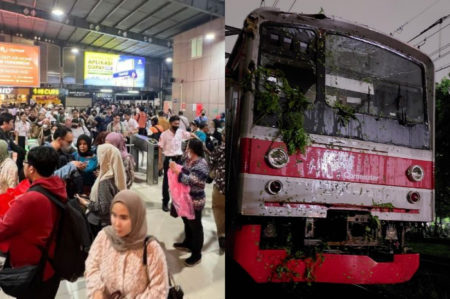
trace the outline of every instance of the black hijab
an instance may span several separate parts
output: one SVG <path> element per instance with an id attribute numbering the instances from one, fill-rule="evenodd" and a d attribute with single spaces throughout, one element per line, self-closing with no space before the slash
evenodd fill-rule
<path id="1" fill-rule="evenodd" d="M 79 155 L 83 157 L 93 156 L 94 155 L 91 149 L 91 145 L 92 141 L 90 137 L 84 134 L 78 137 L 76 147 L 77 145 L 77 150 Z M 82 140 L 83 140 L 87 143 L 88 149 L 85 153 L 82 153 L 79 148 L 80 142 Z"/>

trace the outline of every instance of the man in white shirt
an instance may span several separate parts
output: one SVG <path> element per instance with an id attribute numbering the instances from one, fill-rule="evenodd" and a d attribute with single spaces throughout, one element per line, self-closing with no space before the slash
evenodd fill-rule
<path id="1" fill-rule="evenodd" d="M 167 173 L 169 168 L 169 163 L 171 160 L 177 163 L 181 163 L 182 149 L 182 141 L 193 137 L 192 134 L 183 130 L 178 130 L 180 123 L 180 118 L 176 115 L 169 118 L 170 129 L 163 132 L 160 137 L 158 144 L 160 148 L 159 153 L 159 158 L 158 162 L 159 170 L 164 169 L 163 185 L 162 192 L 163 199 L 162 200 L 163 204 L 162 207 L 163 211 L 169 211 L 169 206 L 168 206 L 170 199 L 168 181 Z M 162 160 L 162 155 L 164 155 L 164 163 Z"/>
<path id="2" fill-rule="evenodd" d="M 189 127 L 189 121 L 187 117 L 182 114 L 184 114 L 183 111 L 179 111 L 179 114 L 178 112 L 180 119 L 180 129 L 187 131 L 187 130 Z"/>
<path id="3" fill-rule="evenodd" d="M 133 118 L 131 116 L 131 112 L 127 111 L 125 111 L 124 114 L 124 124 L 127 136 L 130 136 L 138 133 L 139 127 L 137 121 Z"/>

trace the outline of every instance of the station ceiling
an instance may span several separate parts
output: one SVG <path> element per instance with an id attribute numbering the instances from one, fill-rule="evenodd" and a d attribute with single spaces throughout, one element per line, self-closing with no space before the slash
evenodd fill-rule
<path id="1" fill-rule="evenodd" d="M 0 30 L 5 33 L 42 41 L 48 41 L 65 47 L 74 46 L 108 52 L 118 52 L 150 57 L 166 57 L 172 53 L 172 40 L 174 36 L 224 15 L 224 0 L 2 0 L 0 4 Z M 51 12 L 56 8 L 61 9 L 64 14 L 58 17 Z"/>

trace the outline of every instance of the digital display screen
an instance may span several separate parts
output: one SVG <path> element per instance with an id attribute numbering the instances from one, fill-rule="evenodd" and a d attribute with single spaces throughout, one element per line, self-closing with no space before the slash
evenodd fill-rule
<path id="1" fill-rule="evenodd" d="M 84 75 L 84 85 L 109 86 L 132 87 L 144 87 L 145 79 L 145 58 L 143 57 L 132 56 L 93 52 L 85 52 Z"/>
<path id="2" fill-rule="evenodd" d="M 40 87 L 40 48 L 37 46 L 31 46 L 19 44 L 5 43 L 0 43 L 0 86 L 29 87 Z"/>

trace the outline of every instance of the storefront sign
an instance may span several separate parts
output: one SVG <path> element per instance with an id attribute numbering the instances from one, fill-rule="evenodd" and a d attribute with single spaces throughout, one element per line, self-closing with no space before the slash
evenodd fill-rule
<path id="1" fill-rule="evenodd" d="M 37 46 L 31 46 L 19 44 L 5 43 L 0 43 L 0 86 L 32 87 L 40 86 L 40 71 L 39 67 L 40 57 L 40 48 Z"/>
<path id="2" fill-rule="evenodd" d="M 16 104 L 27 103 L 28 101 L 28 97 L 30 93 L 30 89 L 28 88 L 0 88 L 0 104 Z"/>
<path id="3" fill-rule="evenodd" d="M 55 89 L 39 88 L 33 88 L 32 92 L 33 92 L 34 95 L 59 95 L 60 91 L 59 89 Z"/>
<path id="4" fill-rule="evenodd" d="M 91 93 L 90 92 L 82 91 L 70 91 L 68 92 L 69 96 L 74 97 L 90 97 L 91 95 Z"/>
<path id="5" fill-rule="evenodd" d="M 0 94 L 8 94 L 12 93 L 14 89 L 12 88 L 0 88 Z"/>

